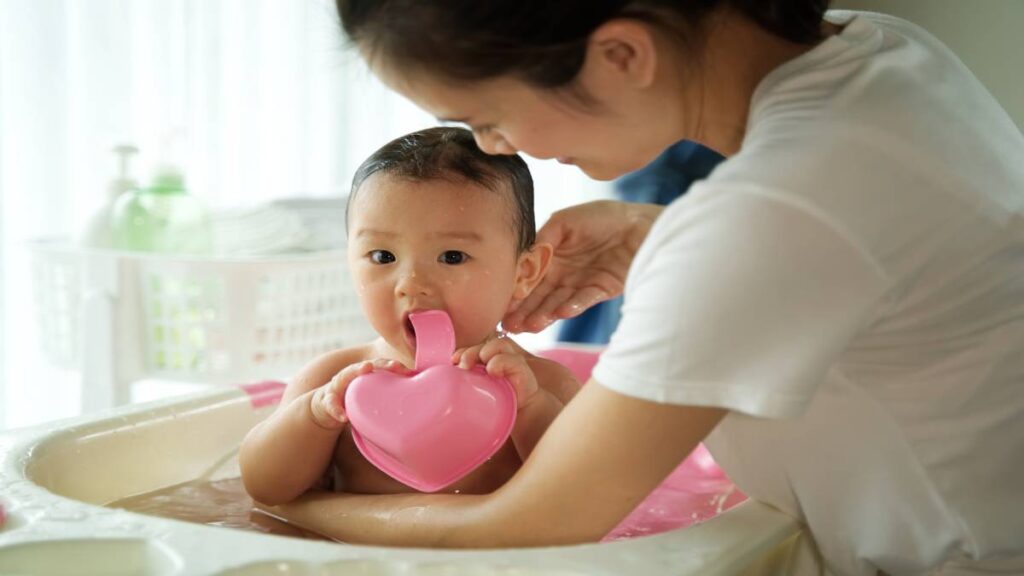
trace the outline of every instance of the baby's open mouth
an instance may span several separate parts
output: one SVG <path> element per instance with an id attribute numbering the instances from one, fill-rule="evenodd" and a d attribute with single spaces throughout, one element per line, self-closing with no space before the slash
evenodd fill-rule
<path id="1" fill-rule="evenodd" d="M 409 313 L 405 313 L 403 320 L 403 330 L 407 345 L 411 351 L 415 352 L 417 348 L 416 333 L 415 328 L 411 320 Z"/>
<path id="2" fill-rule="evenodd" d="M 407 314 L 404 320 L 404 327 L 407 337 L 411 338 L 412 341 L 415 342 L 415 328 L 409 316 Z"/>

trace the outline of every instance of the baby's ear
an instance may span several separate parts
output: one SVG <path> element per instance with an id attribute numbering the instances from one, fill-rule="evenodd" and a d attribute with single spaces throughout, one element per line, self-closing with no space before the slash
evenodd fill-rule
<path id="1" fill-rule="evenodd" d="M 516 284 L 512 297 L 516 300 L 521 300 L 527 297 L 543 279 L 551 262 L 554 247 L 549 243 L 537 242 L 519 256 Z"/>

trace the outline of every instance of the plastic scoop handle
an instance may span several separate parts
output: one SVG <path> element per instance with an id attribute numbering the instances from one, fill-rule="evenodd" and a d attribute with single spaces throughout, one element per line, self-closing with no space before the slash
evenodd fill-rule
<path id="1" fill-rule="evenodd" d="M 451 358 L 455 350 L 455 339 L 454 328 L 448 314 L 442 310 L 429 310 L 410 314 L 409 319 L 414 328 L 416 341 L 415 368 L 417 372 L 422 371 L 432 366 L 451 364 Z"/>

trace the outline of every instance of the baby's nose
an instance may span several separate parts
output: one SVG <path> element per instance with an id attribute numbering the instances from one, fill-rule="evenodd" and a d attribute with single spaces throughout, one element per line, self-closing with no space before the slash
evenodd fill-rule
<path id="1" fill-rule="evenodd" d="M 396 295 L 401 296 L 426 295 L 431 294 L 430 283 L 424 274 L 420 273 L 415 270 L 410 270 L 402 275 L 396 285 Z"/>

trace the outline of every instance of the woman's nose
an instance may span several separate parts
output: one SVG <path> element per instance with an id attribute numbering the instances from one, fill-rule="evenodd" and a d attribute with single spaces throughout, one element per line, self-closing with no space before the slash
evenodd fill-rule
<path id="1" fill-rule="evenodd" d="M 492 131 L 484 134 L 480 134 L 474 131 L 474 137 L 479 148 L 484 152 L 491 155 L 513 155 L 518 151 L 502 135 L 494 131 Z"/>

